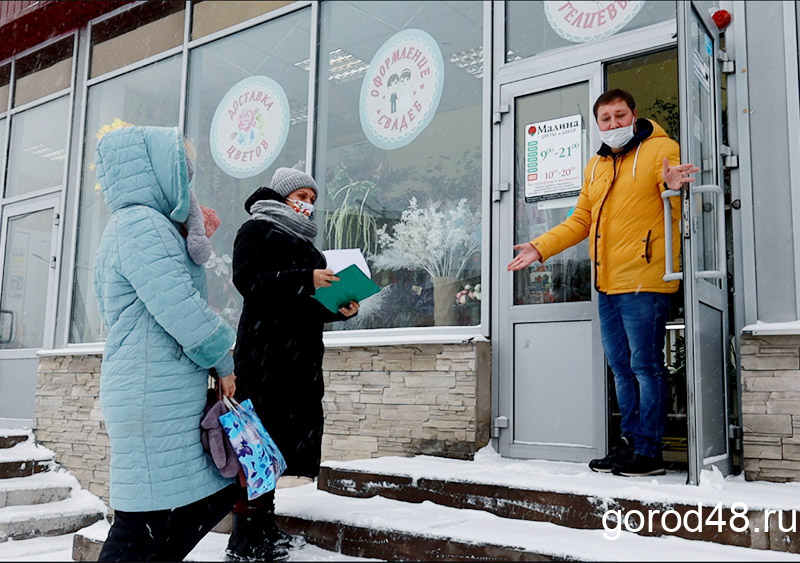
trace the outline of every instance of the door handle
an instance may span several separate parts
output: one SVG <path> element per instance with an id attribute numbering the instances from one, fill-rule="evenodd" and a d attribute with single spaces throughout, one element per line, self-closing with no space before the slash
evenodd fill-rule
<path id="1" fill-rule="evenodd" d="M 726 270 L 724 265 L 725 253 L 725 234 L 724 201 L 724 194 L 723 190 L 720 186 L 713 184 L 709 184 L 690 187 L 690 193 L 693 195 L 705 193 L 712 193 L 716 195 L 717 234 L 716 259 L 715 263 L 718 269 L 712 270 L 695 271 L 694 277 L 697 279 L 709 278 L 714 279 L 720 279 L 726 277 Z"/>
<path id="2" fill-rule="evenodd" d="M 664 190 L 661 194 L 664 210 L 665 251 L 665 275 L 662 277 L 665 282 L 683 279 L 683 272 L 673 272 L 673 253 L 672 230 L 672 219 L 671 206 L 669 200 L 670 197 L 677 197 L 681 196 L 681 190 Z"/>
<path id="3" fill-rule="evenodd" d="M 0 316 L 5 315 L 10 316 L 9 330 L 9 334 L 7 338 L 0 334 L 0 344 L 5 344 L 13 342 L 15 337 L 15 315 L 14 311 L 10 310 L 2 309 L 0 312 Z"/>

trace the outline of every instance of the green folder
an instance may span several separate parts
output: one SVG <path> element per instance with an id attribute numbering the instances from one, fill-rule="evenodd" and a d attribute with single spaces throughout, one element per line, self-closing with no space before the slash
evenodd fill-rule
<path id="1" fill-rule="evenodd" d="M 313 297 L 332 312 L 337 313 L 340 307 L 348 305 L 350 301 L 360 302 L 380 291 L 380 287 L 373 281 L 356 265 L 353 264 L 334 274 L 341 280 L 332 282 L 332 286 L 317 288 Z"/>

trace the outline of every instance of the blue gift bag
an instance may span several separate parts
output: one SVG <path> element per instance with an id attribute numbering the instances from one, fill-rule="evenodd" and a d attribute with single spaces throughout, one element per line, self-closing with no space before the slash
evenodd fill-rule
<path id="1" fill-rule="evenodd" d="M 252 500 L 275 489 L 277 481 L 286 469 L 285 459 L 272 439 L 267 432 L 255 411 L 249 398 L 240 404 L 233 399 L 225 398 L 223 400 L 229 411 L 218 418 L 236 453 L 246 479 L 248 499 Z"/>

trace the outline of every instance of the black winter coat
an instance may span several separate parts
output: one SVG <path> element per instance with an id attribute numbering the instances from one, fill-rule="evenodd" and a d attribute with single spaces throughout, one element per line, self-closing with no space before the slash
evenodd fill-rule
<path id="1" fill-rule="evenodd" d="M 252 399 L 256 411 L 287 461 L 286 475 L 316 477 L 319 471 L 323 428 L 322 396 L 324 392 L 322 370 L 324 347 L 322 337 L 323 323 L 345 319 L 340 313 L 333 314 L 314 299 L 313 270 L 326 268 L 325 257 L 309 242 L 280 230 L 267 221 L 253 219 L 244 223 L 235 238 L 233 258 L 233 283 L 244 299 L 234 354 L 237 391 L 237 399 Z"/>

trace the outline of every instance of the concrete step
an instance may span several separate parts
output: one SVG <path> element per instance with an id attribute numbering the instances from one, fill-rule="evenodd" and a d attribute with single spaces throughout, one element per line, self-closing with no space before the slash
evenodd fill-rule
<path id="1" fill-rule="evenodd" d="M 74 477 L 62 472 L 44 472 L 31 476 L 4 480 L 0 484 L 0 508 L 4 508 L 9 506 L 36 505 L 66 500 L 73 489 L 78 487 L 78 482 Z"/>
<path id="2" fill-rule="evenodd" d="M 504 518 L 550 523 L 565 527 L 587 530 L 601 530 L 620 519 L 628 518 L 630 530 L 642 536 L 670 536 L 734 546 L 800 553 L 800 528 L 791 525 L 793 517 L 800 521 L 800 516 L 796 511 L 798 490 L 784 484 L 730 483 L 722 480 L 721 488 L 685 486 L 685 474 L 674 473 L 656 478 L 627 478 L 591 473 L 581 464 L 535 463 L 505 459 L 494 464 L 420 457 L 416 458 L 386 458 L 348 462 L 325 462 L 317 484 L 321 491 L 354 498 L 382 497 L 412 503 L 430 502 L 459 509 L 478 509 Z M 746 504 L 747 528 L 740 532 L 728 526 L 734 515 L 732 508 L 733 500 Z M 721 528 L 707 524 L 709 518 L 726 522 Z M 691 525 L 676 526 L 678 515 L 684 523 L 688 513 Z M 765 509 L 776 509 L 775 513 L 768 515 L 770 526 L 765 525 Z M 696 525 L 700 502 L 703 525 Z M 637 530 L 638 524 L 643 518 L 646 524 Z M 779 517 L 787 532 L 780 530 Z M 725 485 L 733 490 L 723 493 Z M 675 511 L 667 517 L 662 516 L 668 511 Z"/>
<path id="3" fill-rule="evenodd" d="M 637 561 L 675 560 L 684 561 L 714 561 L 771 560 L 800 561 L 800 556 L 791 553 L 755 550 L 748 548 L 687 540 L 677 537 L 645 537 L 624 531 L 614 540 L 612 531 L 569 528 L 550 523 L 498 517 L 486 511 L 442 506 L 431 502 L 416 504 L 379 497 L 357 498 L 340 496 L 315 489 L 312 484 L 301 487 L 277 490 L 276 509 L 281 523 L 291 534 L 302 534 L 308 542 L 324 549 L 359 557 L 372 557 L 391 561 L 484 560 L 526 561 L 561 560 L 594 561 L 618 560 Z"/>
<path id="4" fill-rule="evenodd" d="M 8 506 L 0 509 L 0 536 L 4 536 L 9 539 L 22 539 L 41 536 L 50 536 L 73 533 L 105 517 L 106 509 L 101 500 L 85 490 L 73 490 L 69 498 L 59 501 L 36 505 Z"/>

